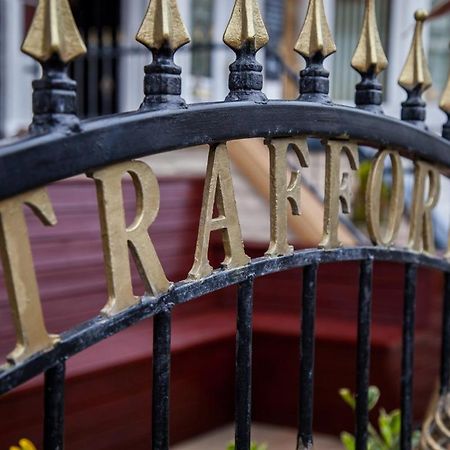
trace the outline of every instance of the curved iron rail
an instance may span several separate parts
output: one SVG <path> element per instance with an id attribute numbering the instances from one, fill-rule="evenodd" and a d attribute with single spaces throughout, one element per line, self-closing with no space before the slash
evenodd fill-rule
<path id="1" fill-rule="evenodd" d="M 266 104 L 257 104 L 253 102 L 217 103 L 190 105 L 188 109 L 150 112 L 135 112 L 89 120 L 81 124 L 82 132 L 70 134 L 55 132 L 40 136 L 33 136 L 10 143 L 0 148 L 0 200 L 55 181 L 83 173 L 88 170 L 126 160 L 197 145 L 214 143 L 243 138 L 305 135 L 325 138 L 348 139 L 379 148 L 391 148 L 399 151 L 401 155 L 411 159 L 420 159 L 438 166 L 446 173 L 450 172 L 450 142 L 437 135 L 391 117 L 369 113 L 359 109 L 342 106 L 332 106 L 296 101 L 271 101 Z"/>
<path id="2" fill-rule="evenodd" d="M 182 281 L 175 284 L 169 292 L 157 298 L 144 296 L 140 303 L 111 318 L 98 316 L 61 335 L 61 341 L 52 349 L 47 352 L 36 355 L 23 363 L 0 372 L 0 396 L 55 365 L 55 361 L 64 360 L 113 335 L 143 320 L 169 310 L 175 305 L 185 303 L 205 295 L 248 280 L 280 272 L 319 264 L 370 260 L 400 263 L 433 268 L 450 274 L 450 261 L 436 257 L 405 250 L 376 247 L 357 247 L 328 250 L 312 249 L 297 251 L 288 256 L 273 258 L 266 257 L 255 259 L 248 265 L 240 268 L 228 270 L 217 270 L 209 277 L 196 281 Z"/>

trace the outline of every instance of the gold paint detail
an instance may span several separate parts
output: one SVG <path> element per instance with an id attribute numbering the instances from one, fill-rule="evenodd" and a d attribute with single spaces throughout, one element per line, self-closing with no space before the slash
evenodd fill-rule
<path id="1" fill-rule="evenodd" d="M 324 214 L 323 236 L 318 247 L 328 249 L 341 247 L 342 243 L 340 242 L 338 234 L 339 222 L 339 210 L 341 205 L 343 214 L 350 214 L 352 192 L 351 187 L 351 177 L 350 173 L 344 171 L 341 176 L 341 155 L 345 154 L 350 164 L 350 168 L 354 171 L 358 170 L 359 164 L 358 146 L 353 143 L 329 140 L 326 144 L 325 183 Z"/>
<path id="2" fill-rule="evenodd" d="M 54 54 L 58 55 L 63 62 L 67 63 L 76 58 L 86 53 L 86 47 L 82 39 L 72 14 L 68 0 L 39 0 L 35 14 L 29 30 L 22 46 L 22 51 L 42 63 L 47 62 Z"/>
<path id="3" fill-rule="evenodd" d="M 231 48 L 235 50 L 240 50 L 244 45 L 249 43 L 254 51 L 256 51 L 265 46 L 269 41 L 269 36 L 263 20 L 257 0 L 235 0 L 233 11 L 223 37 L 223 41 Z"/>
<path id="4" fill-rule="evenodd" d="M 294 250 L 293 246 L 288 244 L 288 210 L 287 206 L 289 201 L 293 215 L 301 215 L 300 207 L 301 177 L 300 171 L 292 171 L 289 184 L 286 176 L 288 169 L 287 153 L 288 149 L 293 149 L 301 167 L 305 168 L 309 166 L 309 151 L 306 138 L 280 138 L 282 139 L 269 140 L 265 143 L 269 147 L 270 161 L 270 245 L 266 255 L 276 257 L 291 254 Z"/>
<path id="5" fill-rule="evenodd" d="M 173 52 L 190 42 L 190 36 L 185 26 L 178 8 L 177 0 L 150 0 L 147 11 L 140 28 L 136 36 L 136 40 L 151 50 L 159 50 L 166 44 Z"/>
<path id="6" fill-rule="evenodd" d="M 189 279 L 200 279 L 211 274 L 213 270 L 209 262 L 208 253 L 211 232 L 221 230 L 225 256 L 222 266 L 227 269 L 244 266 L 250 262 L 250 258 L 245 253 L 235 199 L 229 158 L 226 143 L 211 147 L 209 153 L 200 219 L 198 236 L 193 266 L 189 274 Z M 213 218 L 214 205 L 216 205 L 218 216 Z"/>
<path id="7" fill-rule="evenodd" d="M 429 14 L 424 10 L 417 10 L 415 16 L 416 24 L 412 44 L 407 59 L 400 76 L 398 84 L 407 90 L 413 90 L 419 88 L 422 93 L 432 85 L 432 80 L 423 45 L 422 33 L 423 31 L 423 24 Z"/>
<path id="8" fill-rule="evenodd" d="M 361 74 L 372 72 L 377 75 L 385 69 L 388 65 L 388 61 L 383 48 L 380 37 L 377 23 L 375 7 L 375 0 L 366 0 L 365 7 L 364 21 L 359 41 L 353 56 L 351 63 L 352 67 Z"/>
<path id="9" fill-rule="evenodd" d="M 320 52 L 324 58 L 336 52 L 336 46 L 330 31 L 326 17 L 324 7 L 323 0 L 309 0 L 308 8 L 304 24 L 294 48 L 297 52 L 306 58 L 311 58 Z"/>
<path id="10" fill-rule="evenodd" d="M 94 172 L 87 175 L 94 179 L 96 183 L 106 271 L 108 291 L 108 301 L 101 313 L 110 316 L 114 315 L 136 304 L 139 300 L 133 293 L 129 255 L 129 249 L 138 269 L 140 277 L 144 283 L 146 291 L 154 296 L 167 292 L 172 284 L 167 279 L 153 244 L 148 233 L 149 228 L 156 218 L 159 210 L 160 200 L 160 193 L 157 179 L 149 166 L 143 162 L 131 161 L 114 165 Z M 126 223 L 122 186 L 122 178 L 127 174 L 131 175 L 136 195 L 136 217 L 128 227 Z"/>
<path id="11" fill-rule="evenodd" d="M 32 442 L 30 440 L 26 439 L 21 439 L 19 442 L 19 446 L 11 446 L 9 450 L 36 450 L 36 448 Z"/>
<path id="12" fill-rule="evenodd" d="M 59 339 L 56 335 L 49 335 L 46 329 L 34 266 L 30 241 L 23 206 L 28 205 L 46 226 L 54 226 L 57 221 L 50 199 L 45 189 L 38 189 L 0 202 L 0 252 L 4 270 L 4 276 L 15 327 L 17 341 L 15 349 L 7 356 L 8 362 L 15 364 L 22 362 L 34 354 L 51 349 Z"/>
<path id="13" fill-rule="evenodd" d="M 446 86 L 442 95 L 439 106 L 441 110 L 450 115 L 450 73 L 449 75 Z"/>
<path id="14" fill-rule="evenodd" d="M 375 245 L 388 246 L 394 245 L 400 227 L 404 209 L 404 172 L 400 155 L 396 151 L 382 150 L 376 155 L 371 167 L 368 180 L 366 194 L 366 212 L 368 232 L 372 241 Z M 385 231 L 382 231 L 380 222 L 381 204 L 381 198 L 383 187 L 383 183 L 384 163 L 389 156 L 392 166 L 392 189 L 390 193 L 390 201 L 387 213 L 387 221 Z"/>
<path id="15" fill-rule="evenodd" d="M 433 254 L 435 253 L 434 236 L 432 220 L 432 211 L 439 199 L 440 191 L 440 174 L 437 169 L 424 162 L 416 162 L 415 167 L 413 201 L 412 205 L 410 223 L 409 241 L 408 246 L 411 250 Z M 427 199 L 424 198 L 427 191 Z"/>

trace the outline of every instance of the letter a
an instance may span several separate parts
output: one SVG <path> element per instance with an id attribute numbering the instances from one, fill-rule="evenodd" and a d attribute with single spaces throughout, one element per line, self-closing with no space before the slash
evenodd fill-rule
<path id="1" fill-rule="evenodd" d="M 199 279 L 209 275 L 212 271 L 208 258 L 208 251 L 211 231 L 222 230 L 225 258 L 222 264 L 225 268 L 233 268 L 246 265 L 251 259 L 245 254 L 242 238 L 241 230 L 237 211 L 227 148 L 225 144 L 210 147 L 200 221 L 194 264 L 189 274 L 190 279 Z M 216 204 L 219 216 L 213 219 L 214 204 Z"/>

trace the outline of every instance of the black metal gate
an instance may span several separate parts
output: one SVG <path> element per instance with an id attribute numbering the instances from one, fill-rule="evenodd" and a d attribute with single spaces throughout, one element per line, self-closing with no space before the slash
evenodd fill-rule
<path id="1" fill-rule="evenodd" d="M 443 138 L 427 130 L 425 123 L 425 104 L 421 97 L 430 82 L 422 47 L 421 30 L 426 14 L 418 11 L 414 42 L 400 81 L 408 96 L 402 107 L 402 121 L 382 115 L 382 89 L 376 77 L 387 65 L 375 25 L 373 0 L 368 0 L 361 40 L 352 63 L 363 79 L 356 87 L 356 108 L 334 105 L 328 95 L 329 75 L 323 66 L 324 59 L 336 50 L 326 21 L 322 0 L 312 0 L 296 49 L 307 61 L 300 77 L 300 98 L 292 101 L 268 100 L 262 91 L 262 66 L 256 61 L 255 53 L 267 43 L 268 37 L 255 0 L 237 0 L 224 40 L 236 53 L 236 60 L 230 67 L 230 94 L 222 103 L 186 105 L 181 96 L 181 69 L 173 63 L 176 49 L 190 41 L 173 0 L 152 0 L 137 39 L 152 51 L 154 61 L 145 68 L 145 100 L 138 111 L 80 122 L 76 115 L 76 86 L 67 74 L 67 62 L 84 52 L 84 47 L 73 22 L 67 0 L 40 0 L 33 24 L 22 49 L 42 63 L 44 77 L 34 82 L 34 117 L 29 136 L 0 146 L 0 237 L 5 276 L 17 333 L 17 346 L 0 372 L 0 394 L 5 394 L 40 373 L 45 373 L 44 449 L 62 449 L 64 440 L 64 394 L 65 360 L 147 317 L 154 317 L 153 408 L 153 450 L 169 449 L 169 421 L 171 312 L 178 305 L 232 285 L 238 285 L 236 360 L 236 449 L 250 449 L 251 405 L 252 307 L 254 279 L 274 273 L 303 267 L 301 354 L 298 449 L 313 447 L 313 407 L 315 308 L 318 270 L 322 264 L 360 260 L 357 362 L 356 367 L 357 392 L 356 449 L 367 449 L 372 271 L 377 261 L 394 262 L 405 265 L 401 400 L 401 450 L 411 449 L 415 304 L 417 271 L 422 265 L 442 271 L 444 286 L 440 394 L 444 398 L 448 392 L 450 369 L 450 261 L 435 253 L 430 214 L 439 194 L 439 174 L 449 175 L 450 167 L 450 123 L 445 124 Z M 42 185 L 83 173 L 96 180 L 110 298 L 102 314 L 54 338 L 45 331 L 22 208 L 28 204 L 47 225 L 56 223 L 51 205 Z M 157 212 L 156 180 L 132 159 L 200 144 L 209 144 L 211 148 L 195 264 L 187 281 L 168 283 L 150 241 L 143 244 L 133 234 L 144 223 L 145 232 L 151 222 L 146 206 Z M 271 156 L 271 245 L 266 256 L 249 261 L 245 254 L 233 205 L 233 193 L 229 183 L 225 142 L 250 137 L 264 137 Z M 287 245 L 285 218 L 287 199 L 298 214 L 299 177 L 286 184 L 286 148 L 294 149 L 302 167 L 308 167 L 307 137 L 319 137 L 326 143 L 327 173 L 325 199 L 324 235 L 320 248 L 294 251 Z M 367 196 L 367 218 L 373 246 L 340 248 L 337 222 L 340 207 L 348 213 L 348 173 L 342 174 L 339 161 L 344 153 L 354 171 L 357 167 L 358 144 L 377 149 Z M 403 190 L 400 156 L 415 162 L 415 189 L 408 249 L 393 247 L 403 209 Z M 120 228 L 120 190 L 115 183 L 127 172 L 132 175 L 138 198 L 138 216 L 132 228 Z M 149 292 L 138 300 L 128 291 L 116 245 L 120 241 L 130 248 Z M 386 157 L 392 159 L 394 186 L 386 229 L 380 226 L 379 182 Z M 208 236 L 212 230 L 222 230 L 226 257 L 223 268 L 212 271 L 207 260 Z M 439 441 L 436 424 L 430 423 L 429 446 Z M 450 114 L 449 90 L 443 98 L 442 109 Z M 219 217 L 212 218 L 213 203 L 217 204 Z"/>

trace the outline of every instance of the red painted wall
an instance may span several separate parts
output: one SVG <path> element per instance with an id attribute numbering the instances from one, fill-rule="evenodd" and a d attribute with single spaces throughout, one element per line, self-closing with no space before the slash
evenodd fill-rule
<path id="1" fill-rule="evenodd" d="M 126 449 L 150 445 L 152 320 L 148 320 L 86 351 L 68 361 L 66 422 L 67 449 Z M 36 267 L 47 324 L 51 332 L 62 331 L 96 315 L 106 300 L 106 290 L 94 182 L 83 179 L 75 179 L 51 185 L 49 191 L 59 222 L 54 228 L 44 227 L 32 214 L 28 214 Z M 206 298 L 176 308 L 173 329 L 171 437 L 174 442 L 232 421 L 234 392 L 235 288 L 229 288 Z M 257 279 L 255 286 L 253 411 L 255 420 L 295 426 L 297 419 L 297 408 L 300 324 L 301 269 Z M 343 429 L 352 430 L 352 415 L 338 397 L 337 390 L 344 386 L 354 387 L 356 351 L 356 326 L 358 265 L 353 262 L 339 265 L 322 265 L 319 275 L 315 405 L 315 428 L 320 431 L 337 433 Z M 388 408 L 398 407 L 399 402 L 403 269 L 400 265 L 375 263 L 371 382 L 382 388 L 382 404 Z M 161 211 L 150 233 L 169 279 L 176 281 L 185 278 L 193 259 L 201 202 L 203 179 L 161 179 Z M 420 272 L 417 317 L 415 415 L 418 420 L 425 408 L 438 371 L 438 359 L 441 276 L 429 269 Z M 7 448 L 23 437 L 31 438 L 40 446 L 42 415 L 42 379 L 38 378 L 0 399 L 0 448 Z M 5 355 L 15 343 L 5 290 L 0 288 L 0 354 Z M 133 191 L 127 182 L 125 193 L 129 221 L 133 215 Z M 211 255 L 216 268 L 221 252 L 217 234 L 213 240 Z M 267 248 L 247 243 L 247 252 L 253 256 L 261 256 Z M 136 292 L 142 292 L 142 284 L 134 273 Z"/>

